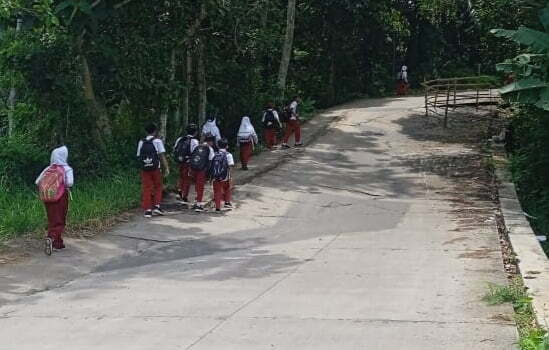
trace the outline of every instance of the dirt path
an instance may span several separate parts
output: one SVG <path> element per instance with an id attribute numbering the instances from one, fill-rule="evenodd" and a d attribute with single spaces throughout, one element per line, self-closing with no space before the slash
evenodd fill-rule
<path id="1" fill-rule="evenodd" d="M 517 334 L 507 306 L 488 307 L 480 300 L 488 282 L 504 283 L 505 277 L 495 221 L 491 182 L 478 141 L 497 126 L 489 117 L 456 116 L 452 121 L 450 132 L 441 130 L 436 121 L 421 116 L 421 98 L 363 100 L 333 109 L 322 118 L 344 117 L 304 151 L 291 151 L 290 160 L 237 189 L 238 209 L 223 216 L 183 213 L 149 221 L 139 219 L 120 226 L 95 241 L 70 241 L 72 249 L 48 259 L 38 256 L 25 263 L 2 269 L 4 306 L 0 307 L 0 334 L 7 349 L 117 349 L 123 346 L 133 349 L 410 349 L 513 349 Z M 55 273 L 59 284 L 43 288 Z M 45 273 L 29 272 L 40 262 Z M 45 343 L 45 334 L 60 334 Z"/>

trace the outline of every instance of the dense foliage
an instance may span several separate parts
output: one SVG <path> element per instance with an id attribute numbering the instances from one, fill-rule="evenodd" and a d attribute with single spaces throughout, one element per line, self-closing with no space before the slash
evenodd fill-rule
<path id="1" fill-rule="evenodd" d="M 523 49 L 515 58 L 509 59 L 498 65 L 498 69 L 509 75 L 513 81 L 501 90 L 504 95 L 512 105 L 514 112 L 510 124 L 511 136 L 508 140 L 508 148 L 512 155 L 512 171 L 518 187 L 524 209 L 531 217 L 534 228 L 541 234 L 549 234 L 549 166 L 549 120 L 546 115 L 549 108 L 549 6 L 539 11 L 538 21 L 530 27 L 522 26 L 515 30 L 507 30 L 499 29 L 492 31 L 496 36 L 503 37 L 522 45 Z"/>
<path id="2" fill-rule="evenodd" d="M 276 81 L 286 29 L 287 1 L 277 0 L 192 1 L 74 0 L 8 0 L 0 4 L 0 139 L 5 146 L 0 148 L 0 184 L 28 183 L 47 159 L 47 151 L 62 138 L 72 149 L 71 162 L 84 174 L 93 176 L 129 166 L 135 141 L 140 137 L 143 124 L 152 120 L 162 124 L 168 144 L 173 141 L 185 123 L 205 118 L 202 111 L 219 115 L 223 132 L 232 137 L 242 114 L 250 114 L 257 120 L 263 105 L 270 100 L 283 103 Z M 412 81 L 416 83 L 425 77 L 476 73 L 478 66 L 485 72 L 514 49 L 513 45 L 502 45 L 487 34 L 491 27 L 515 27 L 520 16 L 521 1 L 483 1 L 398 0 L 366 1 L 329 0 L 319 2 L 297 1 L 294 41 L 285 96 L 298 93 L 323 108 L 359 95 L 376 95 L 390 93 L 400 64 L 406 63 L 410 68 Z"/>

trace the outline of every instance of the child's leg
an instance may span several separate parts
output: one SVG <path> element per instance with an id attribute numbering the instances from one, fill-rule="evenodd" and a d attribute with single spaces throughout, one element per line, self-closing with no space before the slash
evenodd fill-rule
<path id="1" fill-rule="evenodd" d="M 243 166 L 247 166 L 253 152 L 252 149 L 252 144 L 253 143 L 250 142 L 246 143 L 241 143 L 240 146 L 240 150 L 241 162 Z"/>
<path id="2" fill-rule="evenodd" d="M 223 182 L 223 192 L 224 200 L 226 203 L 230 203 L 232 199 L 232 187 L 231 180 L 228 180 Z"/>
<path id="3" fill-rule="evenodd" d="M 68 210 L 68 191 L 58 202 L 52 203 L 45 203 L 48 221 L 48 236 L 52 239 L 54 248 L 59 249 L 64 248 L 62 237 L 62 233 L 64 232 L 66 224 L 66 218 Z"/>
<path id="4" fill-rule="evenodd" d="M 216 210 L 221 208 L 221 202 L 223 195 L 223 182 L 221 181 L 214 180 L 213 183 L 214 199 Z"/>
<path id="5" fill-rule="evenodd" d="M 152 179 L 154 188 L 153 197 L 154 195 L 153 202 L 154 206 L 160 206 L 162 199 L 163 191 L 162 174 L 160 170 L 158 169 L 159 170 L 152 171 L 151 174 Z"/>
<path id="6" fill-rule="evenodd" d="M 190 173 L 190 165 L 188 164 L 182 164 L 180 167 L 180 188 L 183 198 L 187 198 L 189 194 L 192 177 Z"/>
<path id="7" fill-rule="evenodd" d="M 284 144 L 287 144 L 294 130 L 293 131 L 294 126 L 293 125 L 293 121 L 288 121 L 290 122 L 286 123 L 286 129 L 284 137 Z"/>
<path id="8" fill-rule="evenodd" d="M 300 122 L 296 120 L 295 122 L 294 120 L 295 126 L 294 124 L 295 136 L 295 142 L 296 144 L 300 144 L 302 143 L 301 138 L 301 131 Z"/>
<path id="9" fill-rule="evenodd" d="M 143 210 L 152 210 L 152 193 L 154 184 L 152 179 L 151 172 L 142 171 L 141 173 L 142 187 L 142 206 Z"/>
<path id="10" fill-rule="evenodd" d="M 204 189 L 206 180 L 206 172 L 204 171 L 198 171 L 194 173 L 195 175 L 195 182 L 196 196 L 196 200 L 199 204 L 203 202 Z"/>
<path id="11" fill-rule="evenodd" d="M 266 129 L 265 132 L 265 139 L 267 148 L 270 149 L 273 147 L 273 130 L 269 129 Z"/>

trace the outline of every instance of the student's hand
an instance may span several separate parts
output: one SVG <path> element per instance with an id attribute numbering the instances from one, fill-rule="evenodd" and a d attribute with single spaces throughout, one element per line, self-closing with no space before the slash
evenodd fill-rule
<path id="1" fill-rule="evenodd" d="M 168 177 L 170 174 L 170 169 L 168 168 L 166 168 L 164 172 L 164 177 Z"/>

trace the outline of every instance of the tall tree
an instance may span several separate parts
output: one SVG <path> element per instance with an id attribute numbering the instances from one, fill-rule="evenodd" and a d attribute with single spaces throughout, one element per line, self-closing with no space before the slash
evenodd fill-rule
<path id="1" fill-rule="evenodd" d="M 12 137 L 15 127 L 15 119 L 14 115 L 15 111 L 15 105 L 17 92 L 15 87 L 13 84 L 10 89 L 8 100 L 8 136 Z M 23 18 L 17 18 L 16 25 L 16 33 L 19 33 L 21 30 L 23 22 Z"/>
<path id="2" fill-rule="evenodd" d="M 279 71 L 278 76 L 278 85 L 282 101 L 284 98 L 288 73 L 292 52 L 293 48 L 294 34 L 295 29 L 296 7 L 296 0 L 288 0 L 287 10 L 287 14 L 286 31 Z"/>

